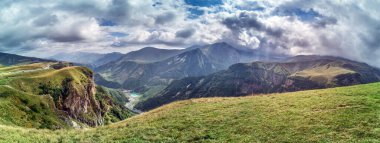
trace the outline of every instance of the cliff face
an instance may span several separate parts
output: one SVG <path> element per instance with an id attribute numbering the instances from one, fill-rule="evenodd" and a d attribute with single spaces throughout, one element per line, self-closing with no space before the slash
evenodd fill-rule
<path id="1" fill-rule="evenodd" d="M 127 118 L 132 115 L 132 112 L 125 107 L 124 106 L 125 103 L 121 101 L 117 101 L 117 99 L 113 96 L 110 93 L 107 89 L 100 87 L 96 87 L 94 80 L 94 76 L 93 72 L 86 68 L 80 68 L 80 77 L 67 77 L 62 81 L 61 86 L 62 91 L 58 98 L 55 102 L 56 108 L 64 113 L 63 116 L 74 119 L 80 122 L 90 126 L 97 126 L 119 121 Z"/>
<path id="2" fill-rule="evenodd" d="M 80 121 L 88 125 L 93 126 L 103 125 L 103 118 L 101 112 L 103 110 L 95 99 L 96 90 L 94 81 L 93 80 L 92 72 L 91 74 L 87 75 L 86 80 L 82 80 L 82 83 L 78 84 L 73 81 L 72 79 L 68 78 L 62 81 L 62 96 L 67 98 L 62 99 L 55 104 L 60 105 L 57 108 L 67 113 L 70 117 Z"/>
<path id="3" fill-rule="evenodd" d="M 20 97 L 13 97 L 12 102 L 18 102 L 19 98 L 35 98 L 36 103 L 40 101 L 44 103 L 33 105 L 34 107 L 28 107 L 32 105 L 26 105 L 21 104 L 17 107 L 21 114 L 32 117 L 25 119 L 25 123 L 29 122 L 33 123 L 33 127 L 42 128 L 63 128 L 69 126 L 75 127 L 92 126 L 98 126 L 122 120 L 134 114 L 124 106 L 125 102 L 118 102 L 115 96 L 111 95 L 109 90 L 96 87 L 93 79 L 94 75 L 92 71 L 87 68 L 67 65 L 68 66 L 57 66 L 53 63 L 40 63 L 38 64 L 13 67 L 4 69 L 8 71 L 11 70 L 15 70 L 7 73 L 12 73 L 3 78 L 7 82 L 3 82 L 3 86 L 14 92 L 20 93 Z M 14 121 L 15 125 L 23 125 L 18 122 Z M 52 114 L 46 115 L 41 112 L 47 112 Z M 33 110 L 29 112 L 29 108 L 33 108 Z M 52 119 L 54 120 L 47 123 L 47 121 Z M 40 112 L 42 114 L 35 115 Z M 118 96 L 125 96 L 123 95 L 115 95 Z M 13 116 L 17 115 L 9 115 Z"/>

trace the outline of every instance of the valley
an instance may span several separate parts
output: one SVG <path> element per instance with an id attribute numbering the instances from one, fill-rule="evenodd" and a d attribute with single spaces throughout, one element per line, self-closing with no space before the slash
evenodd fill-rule
<path id="1" fill-rule="evenodd" d="M 232 46 L 224 42 L 200 46 L 193 46 L 183 49 L 161 49 L 152 47 L 148 47 L 125 54 L 118 54 L 111 59 L 102 59 L 108 61 L 102 64 L 91 63 L 91 65 L 99 65 L 94 68 L 95 76 L 95 82 L 100 85 L 113 89 L 125 91 L 130 91 L 140 95 L 138 98 L 129 96 L 131 102 L 126 103 L 127 107 L 135 111 L 147 111 L 166 104 L 179 100 L 195 98 L 220 96 L 227 97 L 245 96 L 251 94 L 273 93 L 325 88 L 370 83 L 380 81 L 380 70 L 363 63 L 339 57 L 330 56 L 308 55 L 289 56 L 283 55 L 267 55 L 254 50 L 243 50 Z M 104 55 L 85 53 L 85 54 L 101 58 L 108 57 L 109 53 Z M 76 55 L 83 55 L 84 53 L 79 53 L 71 55 L 75 57 L 86 57 Z M 85 65 L 90 63 L 79 63 L 83 60 L 77 60 L 76 63 Z"/>
<path id="2" fill-rule="evenodd" d="M 1 0 L 0 5 L 0 143 L 380 143 L 380 0 L 180 0 Z"/>
<path id="3" fill-rule="evenodd" d="M 110 88 L 122 90 L 130 90 L 142 95 L 137 102 L 144 101 L 156 96 L 159 92 L 163 90 L 174 81 L 182 79 L 182 78 L 204 76 L 223 70 L 228 69 L 229 66 L 240 62 L 249 62 L 258 60 L 277 61 L 285 58 L 285 56 L 275 55 L 269 57 L 253 50 L 244 50 L 236 48 L 224 42 L 211 44 L 201 46 L 193 46 L 183 49 L 160 49 L 152 47 L 148 47 L 135 51 L 126 54 L 117 59 L 110 60 L 109 62 L 94 68 L 95 76 L 95 82 L 100 85 Z M 86 65 L 86 63 L 80 63 L 80 60 L 75 63 Z M 106 57 L 108 55 L 100 55 Z M 134 105 L 138 103 L 133 103 Z"/>
<path id="4" fill-rule="evenodd" d="M 197 49 L 188 51 L 198 56 L 191 56 L 186 52 L 167 58 L 163 63 L 179 59 L 173 67 L 166 65 L 164 70 L 153 74 L 181 75 L 164 84 L 153 84 L 152 80 L 146 80 L 136 87 L 143 85 L 146 89 L 137 88 L 133 90 L 119 87 L 115 88 L 105 87 L 95 84 L 97 74 L 88 68 L 65 62 L 30 61 L 28 57 L 20 57 L 22 62 L 17 64 L 0 67 L 0 109 L 2 113 L 0 119 L 0 140 L 7 142 L 106 142 L 111 140 L 117 142 L 175 142 L 179 140 L 189 142 L 225 142 L 238 141 L 245 142 L 254 140 L 258 142 L 313 142 L 317 141 L 336 142 L 376 142 L 380 139 L 378 129 L 380 125 L 377 121 L 379 109 L 380 83 L 380 71 L 366 64 L 342 58 L 329 56 L 297 56 L 284 58 L 280 61 L 261 61 L 233 64 L 226 69 L 222 69 L 202 75 L 192 75 L 187 73 L 195 73 L 191 68 L 183 68 L 198 66 L 198 71 L 203 71 L 206 67 L 208 58 L 202 55 L 202 50 Z M 143 63 L 143 68 L 159 63 Z M 202 61 L 193 66 L 194 61 Z M 186 57 L 185 61 L 178 57 Z M 126 65 L 122 70 L 130 68 Z M 136 71 L 132 71 L 132 75 L 136 75 Z M 103 79 L 102 83 L 109 83 Z"/>

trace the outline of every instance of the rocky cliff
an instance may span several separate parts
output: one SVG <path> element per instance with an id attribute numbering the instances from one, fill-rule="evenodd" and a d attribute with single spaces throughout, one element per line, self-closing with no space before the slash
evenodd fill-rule
<path id="1" fill-rule="evenodd" d="M 43 128 L 62 128 L 66 126 L 73 126 L 77 127 L 90 126 L 98 126 L 122 120 L 134 114 L 124 106 L 125 102 L 118 102 L 116 98 L 109 93 L 108 89 L 104 89 L 96 86 L 93 79 L 94 75 L 92 71 L 87 68 L 83 67 L 72 66 L 69 64 L 61 67 L 62 63 L 38 63 L 34 64 L 0 68 L 0 79 L 3 89 L 2 93 L 10 93 L 9 99 L 13 102 L 18 102 L 18 100 L 25 101 L 25 103 L 29 103 L 28 101 L 32 99 L 42 103 L 33 105 L 23 104 L 18 105 L 11 110 L 17 109 L 20 112 L 8 112 L 16 116 L 16 113 L 21 115 L 30 116 L 30 118 L 20 119 L 24 122 L 33 124 L 32 127 Z M 14 124 L 24 126 L 19 120 L 10 119 Z M 34 110 L 25 110 L 33 107 Z"/>

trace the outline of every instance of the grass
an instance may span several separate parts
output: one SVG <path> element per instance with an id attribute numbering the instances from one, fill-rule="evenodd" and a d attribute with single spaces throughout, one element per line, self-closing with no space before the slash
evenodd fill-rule
<path id="1" fill-rule="evenodd" d="M 78 98 L 90 100 L 94 99 L 101 105 L 100 109 L 93 109 L 92 107 L 88 107 L 83 113 L 80 113 L 80 119 L 71 119 L 82 125 L 82 121 L 96 121 L 98 116 L 97 113 L 102 114 L 104 118 L 104 123 L 109 123 L 119 121 L 133 115 L 119 103 L 106 91 L 101 92 L 98 87 L 95 97 L 87 97 L 88 93 L 86 91 L 87 87 L 92 84 L 92 80 L 90 78 L 92 73 L 88 68 L 74 66 L 68 67 L 63 67 L 59 69 L 48 68 L 57 63 L 36 63 L 34 64 L 13 66 L 0 68 L 0 125 L 19 126 L 29 128 L 43 128 L 56 129 L 69 128 L 65 120 L 66 120 L 68 115 L 63 111 L 57 109 L 64 104 L 69 104 L 69 106 L 74 106 L 73 103 L 78 102 Z M 70 91 L 73 98 L 74 95 L 76 99 L 69 103 L 66 100 L 63 104 L 61 99 L 65 99 L 67 95 L 63 93 L 64 89 Z"/>
<path id="2" fill-rule="evenodd" d="M 355 86 L 277 94 L 229 98 L 210 98 L 196 99 L 176 102 L 111 125 L 103 127 L 78 130 L 60 130 L 54 131 L 46 130 L 28 129 L 11 126 L 0 126 L 0 140 L 7 142 L 109 142 L 230 142 L 380 142 L 380 82 L 371 84 Z"/>
<path id="3" fill-rule="evenodd" d="M 166 88 L 167 87 L 163 85 L 159 85 L 157 86 L 153 86 L 149 87 L 149 90 L 143 93 L 143 95 L 138 99 L 141 101 L 143 101 L 154 96 L 155 95 L 159 92 Z"/>
<path id="4" fill-rule="evenodd" d="M 291 76 L 298 76 L 308 78 L 313 81 L 317 82 L 321 84 L 327 84 L 332 83 L 336 76 L 344 74 L 353 74 L 356 72 L 342 68 L 337 67 L 321 66 L 323 67 L 319 67 L 301 71 L 294 74 Z"/>
<path id="5" fill-rule="evenodd" d="M 16 81 L 22 82 L 23 87 L 27 87 L 31 88 L 32 83 L 40 83 L 37 80 L 30 83 L 25 82 L 22 80 L 25 75 L 41 73 L 44 67 L 51 63 L 38 63 L 36 64 L 24 65 L 18 66 L 4 67 L 0 68 L 0 124 L 5 125 L 15 125 L 30 128 L 48 128 L 53 129 L 64 128 L 68 128 L 65 122 L 61 119 L 60 114 L 56 112 L 52 103 L 52 99 L 48 96 L 42 96 L 25 91 L 19 89 L 12 85 L 12 83 L 17 83 Z M 36 85 L 35 89 L 39 89 Z"/>
<path id="6" fill-rule="evenodd" d="M 53 105 L 51 103 L 51 98 L 44 96 L 39 96 L 18 91 L 8 86 L 0 86 L 0 124 L 5 125 L 14 125 L 21 126 L 29 128 L 49 128 L 53 129 L 64 128 L 68 128 L 68 126 L 60 119 L 59 115 L 55 113 Z"/>

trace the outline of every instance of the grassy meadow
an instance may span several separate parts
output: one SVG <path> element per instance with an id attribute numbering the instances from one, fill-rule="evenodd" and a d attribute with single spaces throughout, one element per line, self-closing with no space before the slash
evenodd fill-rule
<path id="1" fill-rule="evenodd" d="M 102 127 L 76 130 L 70 129 L 65 129 L 53 131 L 49 130 L 41 130 L 5 125 L 0 125 L 0 141 L 7 142 L 126 142 L 249 142 L 380 142 L 380 83 L 316 90 L 302 91 L 298 92 L 228 98 L 211 98 L 195 99 L 176 102 L 133 117 L 123 121 Z"/>

